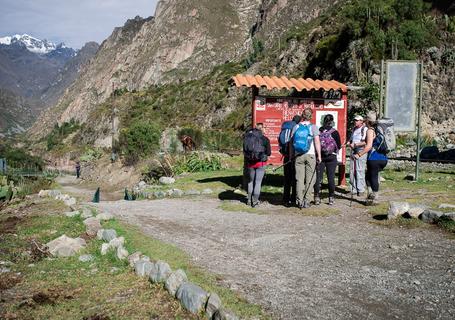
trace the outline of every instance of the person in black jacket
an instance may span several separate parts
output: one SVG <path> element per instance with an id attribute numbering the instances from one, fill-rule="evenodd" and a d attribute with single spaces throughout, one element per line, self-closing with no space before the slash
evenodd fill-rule
<path id="1" fill-rule="evenodd" d="M 263 124 L 259 122 L 254 130 L 259 130 L 264 149 L 266 154 L 263 154 L 263 158 L 258 161 L 250 161 L 246 160 L 245 166 L 247 170 L 248 174 L 248 184 L 247 189 L 248 193 L 247 200 L 247 205 L 252 205 L 250 206 L 255 207 L 259 205 L 259 199 L 262 181 L 265 174 L 265 167 L 267 164 L 267 160 L 271 153 L 271 148 L 269 139 L 263 135 Z"/>
<path id="2" fill-rule="evenodd" d="M 334 127 L 333 129 L 334 121 L 333 115 L 328 114 L 324 116 L 323 125 L 320 129 L 321 151 L 321 162 L 317 171 L 317 179 L 314 188 L 314 202 L 317 206 L 321 203 L 320 192 L 324 171 L 326 169 L 328 181 L 329 193 L 329 198 L 328 205 L 334 205 L 335 185 L 335 174 L 337 163 L 337 154 L 341 147 L 341 141 L 339 133 Z"/>

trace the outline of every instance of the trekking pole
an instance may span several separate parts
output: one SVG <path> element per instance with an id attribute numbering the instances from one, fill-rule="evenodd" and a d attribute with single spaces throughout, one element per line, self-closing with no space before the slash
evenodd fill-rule
<path id="1" fill-rule="evenodd" d="M 354 159 L 351 154 L 351 161 L 354 161 L 354 166 L 353 164 L 354 170 L 354 171 L 353 175 L 355 183 L 355 187 L 356 191 L 358 190 L 357 187 L 357 175 L 356 177 L 357 172 L 356 167 L 356 163 L 355 159 Z M 353 196 L 354 192 L 353 191 L 352 184 L 351 187 L 351 197 L 349 206 L 351 207 L 352 206 Z"/>
<path id="2" fill-rule="evenodd" d="M 299 156 L 303 154 L 301 153 L 302 154 L 297 154 L 291 158 L 285 163 L 281 165 L 280 166 L 273 169 L 272 171 L 275 173 L 276 171 L 277 170 L 287 165 L 293 161 Z"/>

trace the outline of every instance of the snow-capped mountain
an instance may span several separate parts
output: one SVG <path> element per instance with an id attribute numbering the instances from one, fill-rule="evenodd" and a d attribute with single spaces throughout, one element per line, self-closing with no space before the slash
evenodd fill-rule
<path id="1" fill-rule="evenodd" d="M 23 45 L 31 52 L 39 54 L 46 54 L 51 52 L 59 48 L 66 48 L 63 43 L 57 45 L 47 40 L 42 40 L 38 39 L 26 34 L 20 35 L 17 34 L 12 36 L 8 36 L 0 38 L 0 44 L 8 45 L 19 44 Z"/>

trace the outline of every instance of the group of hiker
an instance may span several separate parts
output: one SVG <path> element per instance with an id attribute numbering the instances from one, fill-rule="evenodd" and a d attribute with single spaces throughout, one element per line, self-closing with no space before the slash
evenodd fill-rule
<path id="1" fill-rule="evenodd" d="M 311 108 L 305 108 L 301 115 L 294 116 L 292 120 L 283 122 L 278 140 L 283 160 L 284 173 L 283 194 L 283 204 L 288 207 L 296 206 L 302 209 L 321 204 L 321 186 L 325 172 L 327 176 L 328 186 L 328 204 L 333 206 L 335 199 L 335 174 L 338 163 L 338 154 L 342 147 L 342 143 L 339 132 L 334 128 L 335 124 L 333 115 L 327 113 L 323 118 L 321 127 L 311 123 L 313 112 Z M 367 193 L 366 204 L 372 204 L 376 201 L 379 188 L 379 172 L 383 170 L 387 164 L 387 153 L 390 148 L 387 143 L 383 128 L 378 128 L 375 112 L 369 112 L 365 118 L 359 114 L 354 117 L 354 126 L 346 145 L 351 148 L 350 163 L 350 187 L 351 197 L 365 197 Z M 247 192 L 247 204 L 256 207 L 259 203 L 259 198 L 268 158 L 271 154 L 270 140 L 263 134 L 263 123 L 257 123 L 255 128 L 248 130 L 244 136 L 243 149 L 248 183 Z M 366 192 L 370 186 L 371 192 Z"/>

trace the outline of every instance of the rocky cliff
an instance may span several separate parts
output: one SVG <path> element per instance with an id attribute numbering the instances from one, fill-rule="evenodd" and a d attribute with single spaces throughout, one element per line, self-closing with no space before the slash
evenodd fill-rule
<path id="1" fill-rule="evenodd" d="M 315 17 L 328 6 L 337 1 L 259 0 L 233 0 L 229 1 L 213 0 L 167 0 L 158 2 L 154 18 L 145 19 L 137 18 L 130 20 L 121 28 L 116 28 L 112 34 L 102 45 L 97 55 L 82 73 L 76 82 L 52 110 L 43 115 L 33 128 L 32 133 L 37 134 L 44 132 L 56 122 L 64 122 L 73 119 L 83 123 L 87 120 L 90 110 L 107 99 L 115 89 L 137 90 L 152 85 L 181 82 L 199 78 L 209 73 L 215 66 L 223 64 L 228 61 L 240 61 L 251 48 L 252 40 L 256 33 L 260 32 L 264 38 L 271 40 L 278 38 L 281 32 L 297 21 L 308 21 Z"/>

